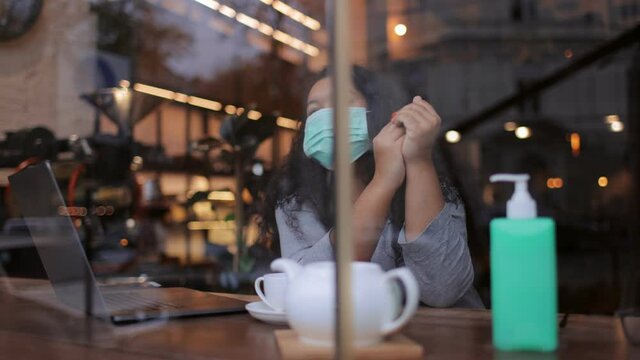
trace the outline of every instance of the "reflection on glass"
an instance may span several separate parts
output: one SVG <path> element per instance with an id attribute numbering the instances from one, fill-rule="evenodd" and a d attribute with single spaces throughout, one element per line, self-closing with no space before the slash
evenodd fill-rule
<path id="1" fill-rule="evenodd" d="M 182 286 L 210 291 L 252 293 L 253 281 L 269 270 L 270 260 L 282 256 L 304 263 L 334 259 L 334 212 L 333 128 L 326 71 L 331 44 L 324 0 L 160 0 L 22 1 L 0 0 L 0 270 L 9 277 L 47 277 L 31 237 L 26 225 L 6 176 L 46 159 L 50 161 L 66 207 L 57 207 L 57 215 L 70 219 L 98 283 L 143 278 L 166 286 Z M 638 103 L 638 1 L 530 1 L 370 0 L 352 2 L 353 61 L 352 94 L 354 191 L 358 259 L 378 263 L 385 271 L 406 265 L 419 279 L 422 303 L 436 307 L 491 307 L 488 226 L 490 219 L 504 215 L 511 188 L 491 185 L 487 176 L 501 171 L 531 174 L 530 192 L 538 203 L 540 215 L 556 219 L 559 311 L 612 316 L 619 309 L 635 309 L 640 304 L 634 274 L 638 249 Z M 415 119 L 402 109 L 433 112 L 440 121 L 417 141 L 395 146 L 384 135 L 408 139 Z M 38 229 L 62 227 L 47 216 L 27 219 Z M 412 153 L 430 153 L 432 161 L 416 168 Z M 633 314 L 620 318 L 626 330 L 634 328 Z M 73 234 L 56 229 L 56 238 L 67 239 Z M 259 332 L 264 324 L 252 323 L 251 329 Z"/>

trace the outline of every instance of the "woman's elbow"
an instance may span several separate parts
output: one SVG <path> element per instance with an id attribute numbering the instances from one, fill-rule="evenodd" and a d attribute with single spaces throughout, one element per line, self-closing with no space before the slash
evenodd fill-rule
<path id="1" fill-rule="evenodd" d="M 474 276 L 473 269 L 470 269 L 459 276 L 439 286 L 435 286 L 428 288 L 424 286 L 421 289 L 421 301 L 427 305 L 432 307 L 443 308 L 454 306 L 469 290 L 473 286 Z"/>

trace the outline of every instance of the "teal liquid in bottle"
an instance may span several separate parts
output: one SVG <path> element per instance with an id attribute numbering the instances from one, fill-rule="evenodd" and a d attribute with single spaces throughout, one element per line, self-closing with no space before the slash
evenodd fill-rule
<path id="1" fill-rule="evenodd" d="M 557 304 L 557 279 L 555 235 L 556 231 L 554 219 L 537 217 L 536 204 L 527 191 L 528 175 L 497 174 L 491 177 L 491 181 L 512 181 L 516 183 L 516 189 L 513 196 L 507 205 L 507 217 L 495 219 L 490 224 L 491 291 L 492 299 L 493 333 L 493 344 L 500 351 L 554 351 L 558 345 Z"/>

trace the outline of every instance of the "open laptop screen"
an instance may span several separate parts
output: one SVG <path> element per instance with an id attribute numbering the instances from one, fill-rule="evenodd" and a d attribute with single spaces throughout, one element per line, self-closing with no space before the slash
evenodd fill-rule
<path id="1" fill-rule="evenodd" d="M 15 197 L 45 269 L 53 286 L 57 298 L 69 306 L 85 313 L 100 316 L 108 316 L 107 308 L 99 291 L 97 285 L 76 230 L 72 222 L 48 161 L 29 167 L 9 177 L 11 190 Z"/>

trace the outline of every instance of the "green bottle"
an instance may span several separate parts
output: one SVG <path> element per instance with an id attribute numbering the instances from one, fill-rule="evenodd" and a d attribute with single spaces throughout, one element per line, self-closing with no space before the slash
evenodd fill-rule
<path id="1" fill-rule="evenodd" d="M 490 232 L 491 286 L 493 331 L 493 344 L 499 351 L 541 351 L 548 352 L 556 350 L 558 342 L 557 307 L 557 281 L 555 235 L 555 222 L 552 218 L 537 217 L 537 206 L 527 190 L 528 174 L 497 174 L 490 177 L 491 182 L 506 181 L 515 183 L 515 192 L 507 204 L 507 218 L 497 218 L 491 221 Z"/>

